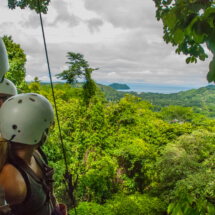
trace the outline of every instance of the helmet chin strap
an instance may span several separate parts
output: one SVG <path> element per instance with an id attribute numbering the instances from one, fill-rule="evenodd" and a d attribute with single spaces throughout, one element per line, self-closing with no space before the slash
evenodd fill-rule
<path id="1" fill-rule="evenodd" d="M 39 143 L 38 142 L 39 147 L 43 145 L 46 141 L 48 137 L 49 129 L 47 128 L 44 132 L 41 139 Z"/>
<path id="2" fill-rule="evenodd" d="M 1 84 L 4 80 L 5 76 L 6 75 L 4 75 L 0 81 Z"/>

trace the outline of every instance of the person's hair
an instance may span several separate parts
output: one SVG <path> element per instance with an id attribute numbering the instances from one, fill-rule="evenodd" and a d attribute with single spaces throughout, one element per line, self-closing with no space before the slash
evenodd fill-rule
<path id="1" fill-rule="evenodd" d="M 18 150 L 22 150 L 24 148 L 28 147 L 32 147 L 32 145 L 25 144 L 9 141 L 6 140 L 0 136 L 0 173 L 4 166 L 8 161 L 9 159 L 13 158 L 14 155 L 16 155 L 16 153 Z M 49 131 L 49 129 L 46 129 L 43 134 L 42 138 L 41 138 L 40 142 L 35 145 L 36 146 L 38 147 L 43 145 L 46 141 Z"/>
<path id="2" fill-rule="evenodd" d="M 7 154 L 7 149 L 8 145 L 7 141 L 2 138 L 0 138 L 0 172 L 4 166 L 7 162 L 8 157 Z"/>

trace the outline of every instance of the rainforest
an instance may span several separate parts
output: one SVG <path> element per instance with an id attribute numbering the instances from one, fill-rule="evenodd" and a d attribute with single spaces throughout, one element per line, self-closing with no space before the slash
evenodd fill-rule
<path id="1" fill-rule="evenodd" d="M 86 104 L 84 88 L 72 87 L 66 84 L 54 84 L 55 97 L 58 111 L 69 172 L 72 176 L 73 190 L 77 214 L 124 214 L 147 214 L 152 215 L 167 214 L 215 214 L 214 200 L 214 193 L 215 169 L 214 165 L 215 157 L 215 120 L 204 113 L 195 112 L 193 107 L 176 106 L 172 104 L 157 111 L 151 103 L 137 96 L 127 94 L 119 100 L 109 101 L 98 86 L 95 93 Z M 49 139 L 43 149 L 48 158 L 49 162 L 55 169 L 55 193 L 59 202 L 67 203 L 71 215 L 75 214 L 74 208 L 67 193 L 64 182 L 65 175 L 65 165 L 59 137 L 58 123 L 50 133 Z M 50 84 L 41 84 L 37 78 L 35 81 L 28 84 L 28 91 L 39 93 L 45 96 L 53 103 L 53 98 Z M 173 95 L 169 94 L 163 101 L 167 100 Z M 189 95 L 189 91 L 183 93 Z"/>

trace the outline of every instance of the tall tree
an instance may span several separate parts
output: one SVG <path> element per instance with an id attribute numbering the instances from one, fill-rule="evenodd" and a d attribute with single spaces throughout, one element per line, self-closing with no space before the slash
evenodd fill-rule
<path id="1" fill-rule="evenodd" d="M 65 63 L 69 64 L 69 68 L 68 70 L 64 70 L 63 72 L 56 75 L 58 79 L 59 78 L 68 82 L 66 83 L 73 83 L 77 82 L 77 79 L 80 78 L 85 78 L 86 82 L 87 81 L 91 80 L 91 74 L 93 71 L 98 69 L 97 67 L 96 69 L 90 68 L 90 67 L 87 61 L 85 60 L 83 55 L 79 53 L 69 52 L 67 53 L 67 57 L 69 60 L 70 61 Z"/>
<path id="2" fill-rule="evenodd" d="M 23 84 L 24 86 L 26 82 L 25 81 L 26 71 L 25 64 L 27 60 L 26 58 L 26 54 L 25 54 L 23 49 L 21 48 L 19 44 L 14 43 L 12 37 L 10 36 L 4 36 L 2 38 L 5 44 L 7 50 L 10 68 L 8 72 L 6 73 L 5 77 L 12 81 L 16 86 L 19 90 L 19 88 L 23 88 Z"/>
<path id="3" fill-rule="evenodd" d="M 42 12 L 46 14 L 48 10 L 48 7 L 50 0 L 8 0 L 8 7 L 11 9 L 15 9 L 16 7 L 20 7 L 22 9 L 26 8 L 27 7 L 28 7 L 33 10 L 35 10 L 38 14 L 39 12 L 39 6 L 41 11 Z M 38 7 L 38 3 L 39 1 L 39 5 Z"/>
<path id="4" fill-rule="evenodd" d="M 207 44 L 208 49 L 215 55 L 215 10 L 214 0 L 153 0 L 157 8 L 156 14 L 157 20 L 163 20 L 163 26 L 164 34 L 163 38 L 166 43 L 170 43 L 174 46 L 177 46 L 176 53 L 182 53 L 189 56 L 186 60 L 186 63 L 196 63 L 198 58 L 203 61 L 208 57 L 204 49 L 203 44 Z M 209 71 L 206 79 L 210 82 L 215 81 L 215 56 L 214 56 L 209 66 Z"/>

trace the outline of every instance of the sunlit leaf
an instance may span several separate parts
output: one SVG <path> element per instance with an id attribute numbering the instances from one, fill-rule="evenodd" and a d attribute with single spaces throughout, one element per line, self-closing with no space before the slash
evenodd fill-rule
<path id="1" fill-rule="evenodd" d="M 207 208 L 207 212 L 208 210 L 209 215 L 214 215 L 215 213 L 215 206 L 209 203 L 208 202 Z"/>
<path id="2" fill-rule="evenodd" d="M 167 16 L 166 15 L 165 23 L 168 27 L 169 29 L 173 29 L 175 27 L 176 23 L 176 16 L 174 12 L 169 12 Z"/>
<path id="3" fill-rule="evenodd" d="M 183 42 L 184 38 L 185 35 L 183 30 L 179 28 L 177 28 L 174 34 L 173 40 L 174 38 L 175 43 L 180 44 Z"/>
<path id="4" fill-rule="evenodd" d="M 169 214 L 172 212 L 174 207 L 175 207 L 175 203 L 172 202 L 168 207 L 167 212 Z"/>

